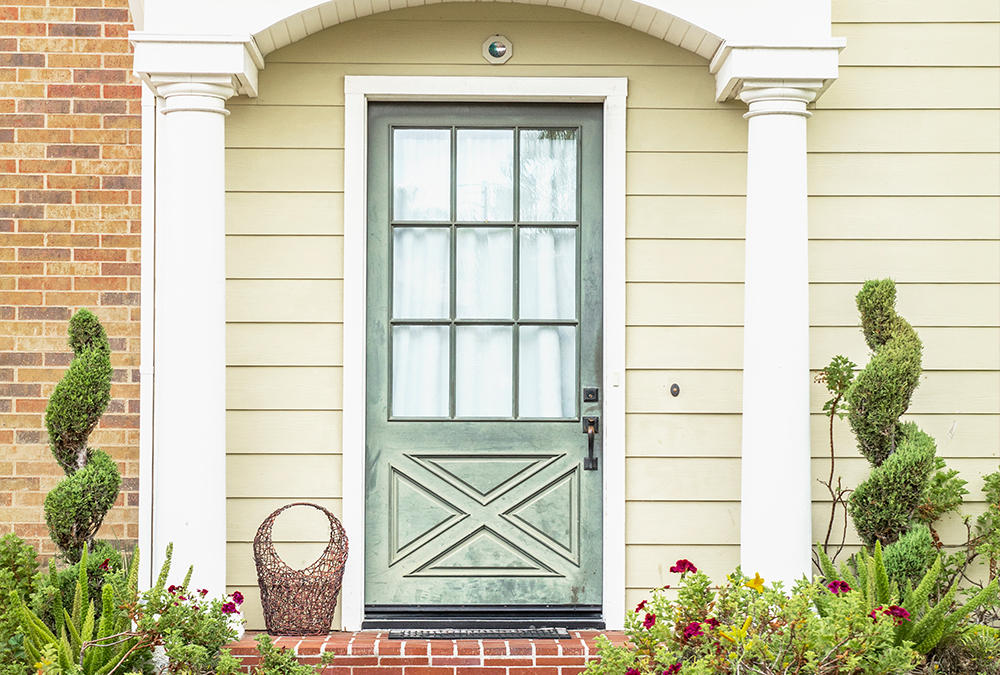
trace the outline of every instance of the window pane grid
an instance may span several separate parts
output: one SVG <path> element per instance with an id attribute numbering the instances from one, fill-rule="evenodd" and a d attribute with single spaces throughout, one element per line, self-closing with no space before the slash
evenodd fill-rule
<path id="1" fill-rule="evenodd" d="M 414 232 L 426 228 L 437 228 L 448 232 L 448 317 L 408 316 L 397 311 L 399 289 L 396 281 L 390 282 L 390 332 L 418 328 L 447 330 L 448 399 L 446 409 L 436 408 L 441 414 L 411 414 L 412 406 L 389 401 L 390 419 L 455 420 L 528 420 L 551 421 L 577 418 L 580 297 L 580 239 L 578 232 L 581 217 L 579 129 L 569 128 L 452 126 L 447 128 L 434 127 L 433 131 L 450 131 L 449 158 L 448 220 L 408 220 L 400 217 L 394 204 L 390 204 L 390 230 L 394 233 L 405 227 Z M 479 129 L 512 132 L 511 195 L 513 220 L 469 220 L 469 214 L 475 207 L 459 205 L 459 132 Z M 510 232 L 510 313 L 508 318 L 459 316 L 459 288 L 466 280 L 458 275 L 460 239 L 473 237 L 488 230 Z M 575 165 L 572 174 L 573 219 L 547 220 L 522 220 L 522 142 L 527 133 L 536 140 L 547 135 L 555 139 L 573 138 Z M 572 266 L 571 273 L 548 283 L 565 295 L 571 291 L 574 297 L 570 304 L 558 301 L 555 315 L 522 317 L 522 290 L 530 296 L 533 289 L 522 289 L 523 239 L 527 236 L 549 238 L 560 253 L 548 252 L 552 263 L 560 256 Z M 464 401 L 474 380 L 482 387 L 497 387 L 510 397 L 509 414 L 488 414 L 504 407 L 487 395 L 478 401 Z M 395 360 L 404 356 L 396 353 L 394 338 L 390 343 L 390 397 L 406 387 L 394 381 L 397 377 L 413 376 L 414 368 L 397 367 Z M 397 271 L 396 235 L 390 237 L 389 278 L 395 281 L 398 273 L 405 274 L 407 282 L 426 280 L 432 276 Z M 542 409 L 536 404 L 543 394 L 535 389 L 562 389 L 560 405 L 553 405 L 550 399 Z M 546 207 L 548 218 L 568 214 L 564 202 Z M 542 344 L 557 345 L 555 358 L 546 358 L 537 351 Z M 392 145 L 390 180 L 396 185 L 395 149 Z M 486 203 L 481 211 L 503 212 L 507 207 Z M 498 367 L 507 372 L 497 378 L 490 377 L 489 367 Z M 482 270 L 473 264 L 470 270 L 475 285 Z M 510 365 L 501 358 L 499 344 L 506 345 Z M 411 132 L 430 131 L 430 127 L 397 127 Z M 558 193 L 554 179 L 546 192 L 551 198 Z M 462 368 L 476 368 L 478 377 L 472 379 Z M 484 344 L 481 336 L 492 336 L 493 344 Z M 522 393 L 528 397 L 528 408 L 523 410 Z M 469 314 L 469 298 L 463 302 L 464 313 Z M 533 207 L 533 211 L 524 215 L 538 215 L 539 207 Z M 463 402 L 458 404 L 459 389 L 463 390 Z M 533 359 L 533 366 L 523 363 L 524 358 Z M 397 189 L 390 189 L 390 200 L 396 196 Z M 424 405 L 419 410 L 429 410 L 435 406 Z M 493 261 L 490 251 L 483 259 Z M 526 345 L 536 352 L 523 352 Z M 434 209 L 424 203 L 425 211 Z M 523 382 L 533 376 L 535 382 Z"/>

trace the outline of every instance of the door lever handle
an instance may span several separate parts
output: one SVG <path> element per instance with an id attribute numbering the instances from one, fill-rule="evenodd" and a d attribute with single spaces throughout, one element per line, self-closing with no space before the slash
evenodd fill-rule
<path id="1" fill-rule="evenodd" d="M 584 433 L 588 435 L 588 455 L 584 459 L 584 470 L 598 470 L 598 459 L 595 453 L 595 437 L 599 430 L 599 417 L 584 417 L 583 420 Z"/>

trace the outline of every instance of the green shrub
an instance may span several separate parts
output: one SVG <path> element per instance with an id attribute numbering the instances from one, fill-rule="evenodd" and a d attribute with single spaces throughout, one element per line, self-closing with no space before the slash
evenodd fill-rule
<path id="1" fill-rule="evenodd" d="M 72 607 L 77 583 L 80 578 L 80 567 L 84 566 L 88 597 L 95 598 L 101 595 L 103 586 L 110 584 L 115 595 L 116 607 L 130 600 L 127 584 L 128 565 L 119 551 L 106 542 L 96 541 L 92 550 L 85 559 L 62 569 L 58 569 L 54 560 L 50 561 L 48 573 L 39 577 L 29 603 L 32 610 L 53 630 L 57 629 L 56 613 L 55 608 Z M 95 608 L 97 620 L 101 618 L 102 607 L 99 603 Z"/>
<path id="2" fill-rule="evenodd" d="M 12 533 L 0 538 L 0 675 L 25 675 L 33 665 L 23 645 L 24 636 L 20 626 L 20 599 L 29 596 L 34 588 L 34 579 L 38 565 L 36 551 Z"/>
<path id="3" fill-rule="evenodd" d="M 68 476 L 47 495 L 44 506 L 46 520 L 52 539 L 70 562 L 78 561 L 84 544 L 93 546 L 93 539 L 117 496 L 122 482 L 118 468 L 106 453 L 87 447 L 87 439 L 109 403 L 112 371 L 108 338 L 97 317 L 87 310 L 80 310 L 71 318 L 68 333 L 74 357 L 66 374 L 54 389 L 46 409 L 45 421 L 52 453 Z"/>
<path id="4" fill-rule="evenodd" d="M 105 584 L 98 596 L 91 600 L 87 548 L 84 544 L 77 570 L 77 576 L 72 603 L 69 610 L 61 606 L 55 609 L 55 629 L 51 628 L 21 600 L 20 604 L 26 651 L 35 662 L 42 662 L 55 656 L 54 663 L 64 672 L 73 672 L 82 675 L 109 675 L 138 656 L 136 648 L 138 640 L 127 636 L 131 626 L 131 616 L 115 605 L 115 593 L 111 584 Z M 137 592 L 138 570 L 138 548 L 136 548 L 126 575 L 127 594 L 134 600 Z"/>
<path id="5" fill-rule="evenodd" d="M 936 554 L 938 545 L 932 523 L 945 513 L 958 507 L 965 492 L 964 482 L 937 457 L 933 439 L 913 424 L 900 422 L 900 418 L 907 410 L 921 374 L 922 343 L 911 325 L 895 312 L 896 290 L 892 279 L 865 282 L 856 299 L 864 337 L 873 354 L 867 366 L 856 376 L 845 394 L 849 421 L 861 452 L 872 465 L 871 474 L 850 494 L 848 511 L 861 540 L 870 547 L 879 542 L 885 548 L 888 576 L 898 583 L 918 578 Z M 932 528 L 925 532 L 919 524 Z"/>
<path id="6" fill-rule="evenodd" d="M 661 588 L 625 617 L 629 643 L 616 647 L 603 637 L 598 639 L 600 660 L 589 664 L 586 673 L 624 675 L 728 675 L 734 673 L 875 673 L 886 675 L 909 673 L 920 657 L 908 644 L 896 644 L 897 617 L 887 612 L 869 613 L 862 594 L 848 591 L 837 595 L 822 586 L 802 581 L 787 595 L 778 583 L 768 587 L 757 574 L 752 580 L 736 570 L 719 589 L 713 589 L 708 577 L 696 571 L 682 574 L 677 600 L 672 602 Z M 817 603 L 824 611 L 816 612 Z"/>
<path id="7" fill-rule="evenodd" d="M 998 593 L 997 579 L 974 593 L 966 603 L 960 605 L 956 600 L 959 589 L 958 583 L 952 582 L 942 597 L 935 601 L 933 593 L 942 582 L 943 560 L 938 556 L 915 587 L 906 579 L 902 587 L 890 579 L 880 543 L 876 542 L 873 556 L 862 550 L 853 560 L 855 572 L 846 563 L 837 568 L 820 549 L 819 553 L 825 583 L 832 591 L 832 585 L 843 583 L 862 599 L 864 607 L 873 611 L 879 607 L 898 605 L 907 612 L 908 620 L 898 625 L 894 636 L 895 644 L 900 645 L 910 642 L 920 654 L 928 654 L 940 643 L 962 635 L 968 628 L 963 622 L 979 607 L 996 604 Z M 825 607 L 820 603 L 819 609 L 822 614 Z"/>
<path id="8" fill-rule="evenodd" d="M 250 667 L 250 672 L 254 675 L 316 675 L 323 672 L 325 666 L 335 662 L 333 653 L 325 652 L 321 655 L 319 663 L 313 666 L 300 663 L 294 653 L 289 649 L 276 647 L 269 635 L 263 634 L 256 637 L 257 651 L 259 658 L 258 664 Z M 227 650 L 223 650 L 216 671 L 216 675 L 234 675 L 244 672 L 242 663 Z"/>

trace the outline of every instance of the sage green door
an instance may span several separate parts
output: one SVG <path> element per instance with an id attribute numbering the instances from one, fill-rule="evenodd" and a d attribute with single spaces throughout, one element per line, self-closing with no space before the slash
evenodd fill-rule
<path id="1" fill-rule="evenodd" d="M 543 606 L 600 608 L 602 596 L 602 472 L 600 424 L 588 435 L 586 422 L 600 416 L 602 293 L 602 115 L 600 105 L 463 104 L 384 104 L 369 106 L 365 600 L 369 618 L 375 613 L 439 607 L 537 608 Z M 596 468 L 586 467 L 590 442 L 598 459 Z"/>

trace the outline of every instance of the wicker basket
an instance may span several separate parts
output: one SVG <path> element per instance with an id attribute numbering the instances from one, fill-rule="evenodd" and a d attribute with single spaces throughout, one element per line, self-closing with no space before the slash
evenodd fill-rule
<path id="1" fill-rule="evenodd" d="M 267 631 L 273 635 L 312 634 L 325 634 L 329 631 L 341 587 L 343 571 L 348 552 L 348 538 L 339 520 L 325 508 L 312 503 L 292 503 L 275 510 L 261 524 L 254 539 L 254 555 Z M 292 569 L 278 556 L 272 541 L 272 529 L 275 519 L 284 511 L 295 506 L 308 506 L 320 510 L 328 517 L 330 525 L 330 541 L 323 553 L 315 562 L 301 570 Z"/>

